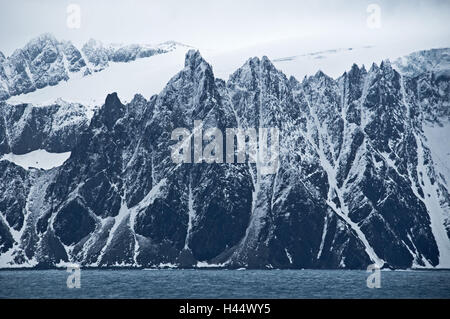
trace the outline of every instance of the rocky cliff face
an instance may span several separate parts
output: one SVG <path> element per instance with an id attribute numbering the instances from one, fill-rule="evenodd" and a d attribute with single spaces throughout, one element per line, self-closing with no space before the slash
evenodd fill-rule
<path id="1" fill-rule="evenodd" d="M 137 94 L 129 104 L 123 105 L 116 94 L 111 94 L 70 148 L 71 156 L 62 166 L 51 170 L 26 170 L 6 161 L 0 162 L 0 259 L 2 267 L 40 266 L 49 267 L 68 262 L 77 262 L 84 266 L 183 267 L 205 266 L 263 268 L 363 268 L 372 263 L 398 268 L 450 266 L 450 217 L 448 183 L 430 148 L 424 127 L 449 125 L 449 78 L 425 64 L 411 72 L 411 62 L 374 64 L 368 71 L 355 65 L 338 79 L 332 79 L 321 72 L 300 82 L 279 72 L 266 57 L 250 59 L 225 82 L 215 78 L 211 66 L 195 51 L 188 51 L 185 68 L 172 78 L 163 91 L 148 100 Z M 174 128 L 184 127 L 192 130 L 194 120 L 202 120 L 204 128 L 252 128 L 277 127 L 280 132 L 279 164 L 274 174 L 264 174 L 258 163 L 174 164 L 171 158 L 171 134 Z M 433 59 L 426 52 L 413 60 L 441 59 L 449 50 L 440 50 Z M 17 139 L 8 138 L 5 145 L 11 149 Z M 100 65 L 111 58 L 98 54 Z M 30 149 L 23 140 L 15 146 Z"/>
<path id="2" fill-rule="evenodd" d="M 58 153 L 71 151 L 78 142 L 81 134 L 89 125 L 90 110 L 81 104 L 73 103 L 68 103 L 58 99 L 55 103 L 47 106 L 34 106 L 30 104 L 11 105 L 4 102 L 0 102 L 0 156 L 6 153 L 23 154 L 40 149 L 44 149 L 50 152 Z"/>

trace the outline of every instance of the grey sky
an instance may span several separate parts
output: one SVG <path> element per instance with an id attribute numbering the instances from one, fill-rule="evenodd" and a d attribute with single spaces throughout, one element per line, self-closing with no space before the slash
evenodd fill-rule
<path id="1" fill-rule="evenodd" d="M 291 38 L 320 39 L 320 41 L 351 41 L 361 45 L 374 43 L 408 41 L 417 42 L 418 48 L 424 46 L 420 43 L 428 41 L 434 46 L 450 46 L 450 1 L 416 0 L 392 1 L 379 1 L 351 0 L 339 1 L 251 0 L 170 0 L 158 1 L 130 0 L 126 1 L 110 0 L 38 0 L 0 0 L 0 50 L 9 56 L 15 48 L 22 46 L 33 37 L 45 32 L 51 32 L 59 39 L 68 39 L 79 45 L 90 38 L 94 38 L 106 43 L 112 42 L 135 43 L 156 43 L 168 40 L 176 40 L 202 49 L 214 51 L 230 50 L 272 41 Z M 81 8 L 81 29 L 69 29 L 66 25 L 66 8 L 69 3 L 79 4 Z M 366 20 L 368 15 L 366 9 L 369 3 L 378 3 L 381 8 L 382 28 L 373 30 L 367 27 Z"/>

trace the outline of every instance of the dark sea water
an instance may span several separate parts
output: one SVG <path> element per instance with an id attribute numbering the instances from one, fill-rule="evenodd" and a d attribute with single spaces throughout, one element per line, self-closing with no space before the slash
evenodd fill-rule
<path id="1" fill-rule="evenodd" d="M 366 281 L 370 274 L 364 271 L 344 270 L 151 270 L 89 270 L 81 269 L 81 288 L 67 289 L 66 279 L 70 274 L 63 270 L 8 270 L 0 271 L 0 298 L 450 298 L 450 271 L 381 271 L 381 289 L 368 289 Z"/>

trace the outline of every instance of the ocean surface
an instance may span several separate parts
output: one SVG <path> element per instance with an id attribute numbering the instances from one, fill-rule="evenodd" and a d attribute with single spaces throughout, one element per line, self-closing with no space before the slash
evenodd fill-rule
<path id="1" fill-rule="evenodd" d="M 65 270 L 0 270 L 0 298 L 450 298 L 450 270 L 423 271 L 419 270 L 409 271 L 380 271 L 380 288 L 367 288 L 368 272 L 351 270 L 168 270 L 128 270 L 103 270 L 81 269 L 80 288 L 67 288 L 67 279 L 70 274 Z"/>

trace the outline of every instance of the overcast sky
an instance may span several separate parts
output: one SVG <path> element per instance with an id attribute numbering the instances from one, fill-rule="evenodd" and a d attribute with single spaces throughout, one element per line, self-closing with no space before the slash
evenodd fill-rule
<path id="1" fill-rule="evenodd" d="M 92 37 L 106 43 L 112 42 L 131 43 L 157 43 L 173 39 L 201 49 L 220 52 L 291 38 L 304 39 L 317 44 L 327 42 L 352 42 L 356 45 L 362 45 L 395 42 L 403 42 L 416 45 L 420 50 L 425 44 L 435 46 L 450 46 L 450 1 L 434 0 L 375 1 L 355 0 L 336 1 L 262 0 L 169 0 L 159 1 L 129 0 L 125 1 L 113 0 L 38 0 L 0 0 L 0 50 L 9 56 L 15 48 L 21 47 L 32 38 L 44 32 L 51 32 L 59 39 L 68 39 L 79 45 Z M 377 3 L 381 9 L 381 29 L 370 29 L 366 22 L 368 15 L 366 9 L 370 3 Z M 67 28 L 67 6 L 72 3 L 78 4 L 81 9 L 81 27 L 77 29 Z"/>

